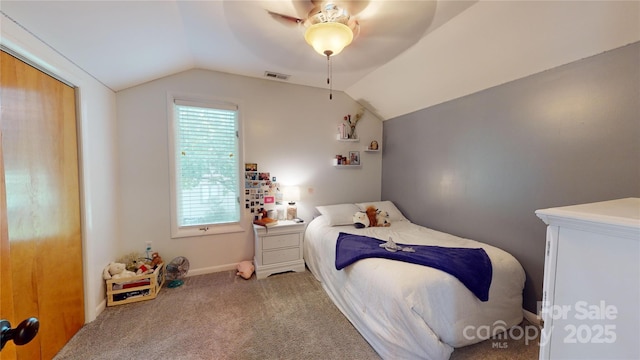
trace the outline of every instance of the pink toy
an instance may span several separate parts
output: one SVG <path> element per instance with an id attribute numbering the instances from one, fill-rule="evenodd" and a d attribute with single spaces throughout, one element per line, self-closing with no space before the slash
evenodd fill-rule
<path id="1" fill-rule="evenodd" d="M 251 261 L 241 261 L 237 266 L 237 271 L 236 275 L 238 275 L 244 278 L 245 279 L 249 279 L 252 275 L 254 271 L 254 266 Z"/>

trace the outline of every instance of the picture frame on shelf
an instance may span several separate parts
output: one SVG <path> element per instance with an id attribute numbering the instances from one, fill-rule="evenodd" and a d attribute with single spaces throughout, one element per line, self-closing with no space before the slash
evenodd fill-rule
<path id="1" fill-rule="evenodd" d="M 360 165 L 360 152 L 358 151 L 349 151 L 348 157 L 350 166 L 351 165 Z"/>

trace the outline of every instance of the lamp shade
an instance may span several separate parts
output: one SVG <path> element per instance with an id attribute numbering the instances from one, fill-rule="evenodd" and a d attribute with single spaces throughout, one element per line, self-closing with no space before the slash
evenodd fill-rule
<path id="1" fill-rule="evenodd" d="M 353 41 L 353 32 L 349 27 L 341 23 L 335 22 L 320 22 L 312 25 L 308 27 L 305 33 L 305 39 L 309 45 L 313 47 L 315 51 L 322 55 L 328 55 L 332 56 L 338 54 Z"/>
<path id="2" fill-rule="evenodd" d="M 289 187 L 284 187 L 283 192 L 283 197 L 285 201 L 294 202 L 299 201 L 300 199 L 300 188 L 297 186 L 287 186 Z"/>

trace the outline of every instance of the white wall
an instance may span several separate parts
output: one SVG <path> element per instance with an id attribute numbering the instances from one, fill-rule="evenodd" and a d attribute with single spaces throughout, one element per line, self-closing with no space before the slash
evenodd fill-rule
<path id="1" fill-rule="evenodd" d="M 116 198 L 117 161 L 115 143 L 115 97 L 114 93 L 12 21 L 0 14 L 2 45 L 49 72 L 77 87 L 79 100 L 78 105 L 78 126 L 81 186 L 84 266 L 85 300 L 85 322 L 93 321 L 104 307 L 105 293 L 104 282 L 101 276 L 104 265 L 116 256 L 117 237 Z"/>
<path id="2" fill-rule="evenodd" d="M 336 142 L 337 127 L 347 113 L 355 114 L 359 108 L 358 104 L 342 92 L 335 92 L 331 101 L 326 90 L 203 70 L 191 70 L 118 92 L 117 105 L 120 174 L 120 220 L 119 249 L 124 254 L 145 249 L 145 241 L 152 241 L 153 247 L 167 262 L 176 256 L 185 256 L 191 261 L 190 275 L 234 268 L 237 262 L 254 258 L 254 246 L 251 232 L 176 239 L 170 239 L 170 211 L 168 142 L 167 93 L 181 93 L 235 99 L 240 103 L 244 132 L 244 162 L 258 163 L 258 171 L 267 171 L 284 185 L 301 185 L 301 200 L 298 204 L 299 215 L 307 221 L 312 219 L 315 205 L 324 204 L 376 200 L 380 198 L 381 186 L 381 153 L 364 153 L 363 148 L 372 140 L 382 141 L 382 122 L 367 111 L 357 128 L 361 143 Z M 361 151 L 362 167 L 355 169 L 336 169 L 330 163 L 337 153 L 345 155 L 351 150 Z"/>

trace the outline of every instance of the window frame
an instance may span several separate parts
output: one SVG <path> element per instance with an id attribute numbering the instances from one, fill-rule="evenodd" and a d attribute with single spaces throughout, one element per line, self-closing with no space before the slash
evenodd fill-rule
<path id="1" fill-rule="evenodd" d="M 246 215 L 242 207 L 242 199 L 244 190 L 243 171 L 243 133 L 241 104 L 238 100 L 187 94 L 167 93 L 168 145 L 170 191 L 171 217 L 171 238 L 177 239 L 182 238 L 242 232 L 246 231 L 245 220 Z M 235 108 L 237 112 L 237 153 L 238 177 L 237 198 L 239 209 L 239 221 L 220 224 L 213 224 L 189 226 L 178 226 L 177 170 L 176 149 L 177 122 L 176 101 L 193 106 L 226 109 Z"/>

